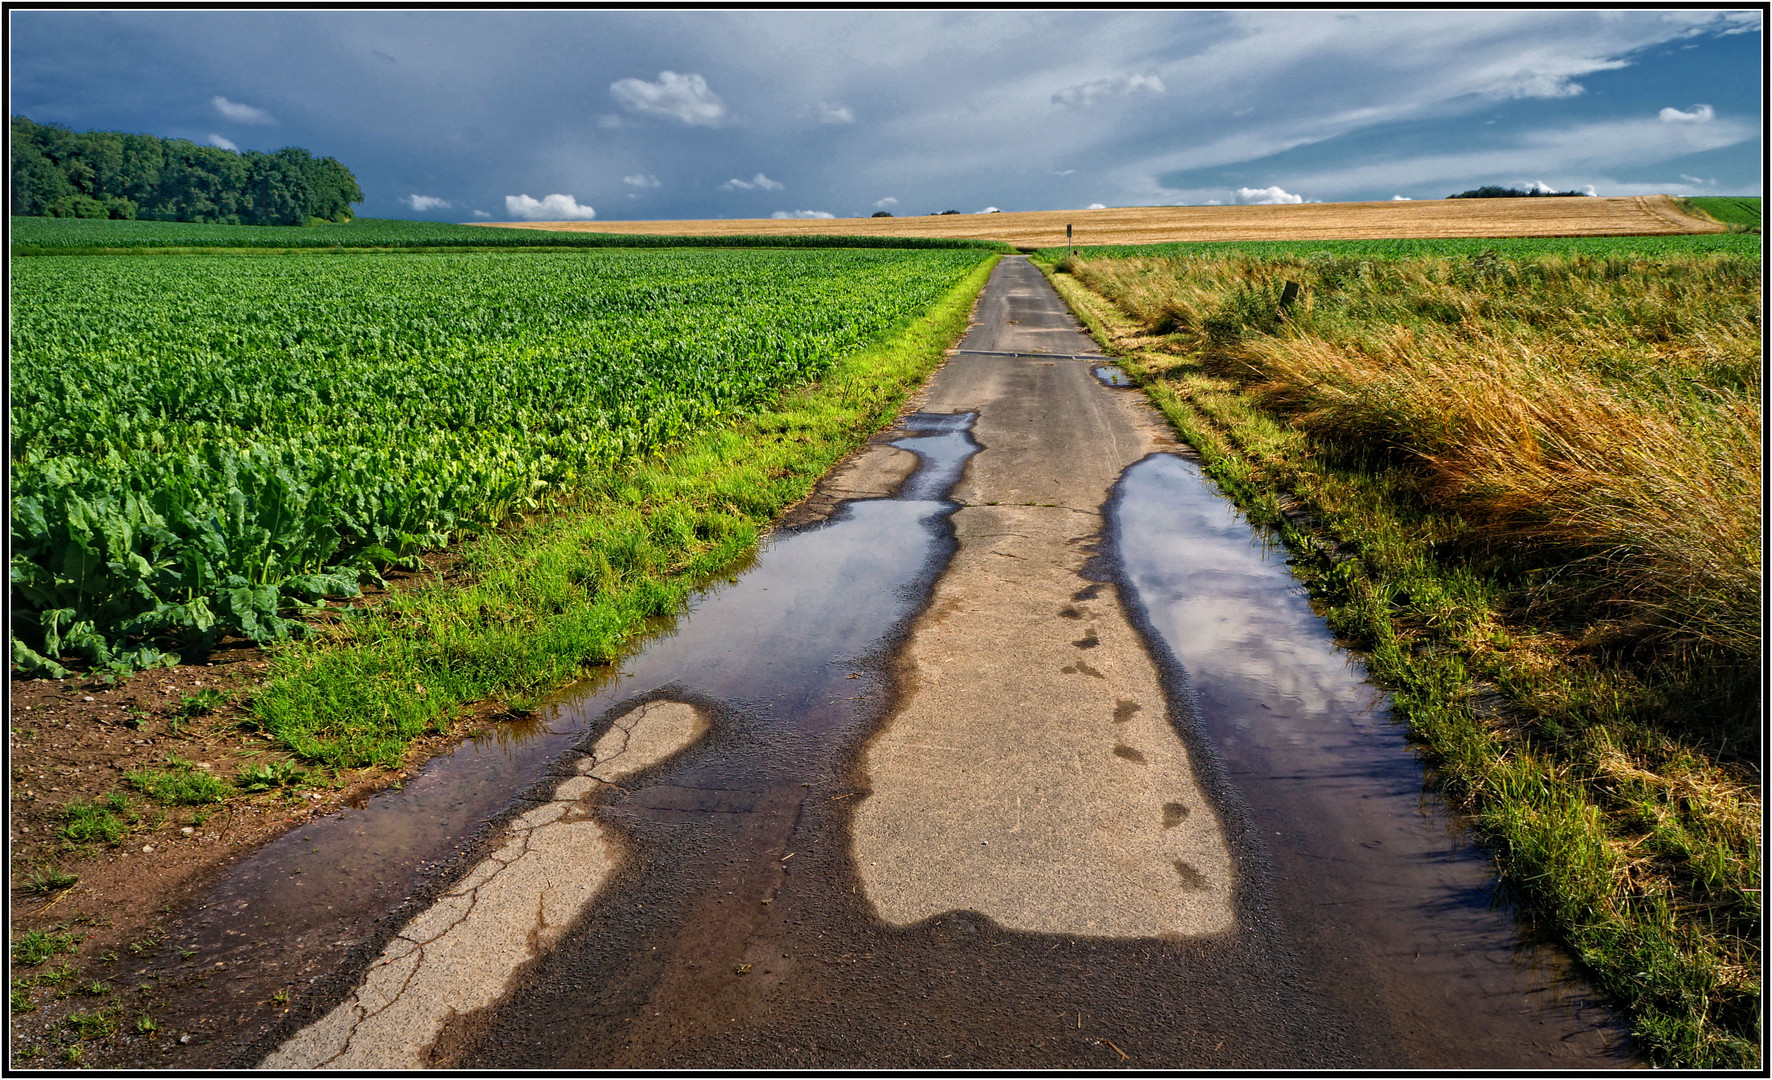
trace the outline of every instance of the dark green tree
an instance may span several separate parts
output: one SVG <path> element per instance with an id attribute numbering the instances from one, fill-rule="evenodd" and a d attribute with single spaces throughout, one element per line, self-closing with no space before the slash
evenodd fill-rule
<path id="1" fill-rule="evenodd" d="M 12 211 L 16 215 L 132 218 L 237 224 L 304 225 L 315 219 L 340 222 L 351 220 L 353 204 L 363 202 L 364 195 L 351 171 L 332 157 L 316 159 L 307 150 L 289 146 L 272 153 L 230 151 L 178 139 L 114 132 L 75 132 L 59 124 L 38 124 L 22 116 L 13 116 L 10 159 Z"/>
<path id="2" fill-rule="evenodd" d="M 25 216 L 49 216 L 58 200 L 75 193 L 75 189 L 63 171 L 45 156 L 34 142 L 17 138 L 15 121 L 15 135 L 10 150 L 10 189 L 12 213 Z"/>

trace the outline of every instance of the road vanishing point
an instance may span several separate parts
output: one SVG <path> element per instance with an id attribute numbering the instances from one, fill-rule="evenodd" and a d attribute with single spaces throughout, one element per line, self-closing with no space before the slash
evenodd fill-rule
<path id="1" fill-rule="evenodd" d="M 1383 695 L 1331 637 L 1275 551 L 1215 492 L 1186 446 L 1077 324 L 1035 265 L 1013 256 L 996 266 L 966 336 L 893 428 L 830 474 L 740 572 L 710 588 L 607 680 L 559 699 L 495 829 L 304 999 L 239 1062 L 281 1070 L 396 1068 L 1619 1068 L 1632 1064 L 1626 1033 L 1556 949 L 1536 943 L 1494 896 L 1493 871 L 1431 794 Z M 287 838 L 347 853 L 449 803 L 450 763 L 442 758 L 425 778 L 355 814 L 356 827 Z"/>

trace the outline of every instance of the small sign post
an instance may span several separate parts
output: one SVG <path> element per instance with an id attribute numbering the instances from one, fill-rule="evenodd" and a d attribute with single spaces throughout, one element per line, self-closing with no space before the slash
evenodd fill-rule
<path id="1" fill-rule="evenodd" d="M 1070 255 L 1074 256 L 1074 245 L 1072 241 L 1073 235 L 1073 229 L 1072 224 L 1067 223 L 1066 229 L 1067 237 L 1067 246 Z"/>

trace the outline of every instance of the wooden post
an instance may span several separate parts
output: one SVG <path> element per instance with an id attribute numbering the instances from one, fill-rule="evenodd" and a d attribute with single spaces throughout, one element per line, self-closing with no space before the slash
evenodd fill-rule
<path id="1" fill-rule="evenodd" d="M 1067 246 L 1069 255 L 1074 257 L 1074 243 L 1072 242 L 1073 234 L 1072 224 L 1067 223 L 1066 229 L 1067 235 Z"/>

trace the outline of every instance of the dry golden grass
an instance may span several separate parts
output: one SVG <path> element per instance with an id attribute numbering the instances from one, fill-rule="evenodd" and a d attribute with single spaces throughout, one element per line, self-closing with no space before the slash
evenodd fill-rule
<path id="1" fill-rule="evenodd" d="M 1649 259 L 1540 257 L 1517 264 L 1437 257 L 1388 262 L 1304 258 L 1281 264 L 1242 256 L 1224 259 L 1079 259 L 1067 261 L 1079 278 L 1150 329 L 1197 342 L 1209 367 L 1240 380 L 1258 402 L 1334 443 L 1406 455 L 1427 470 L 1435 496 L 1511 541 L 1560 544 L 1583 552 L 1615 590 L 1609 603 L 1667 639 L 1745 659 L 1758 654 L 1762 532 L 1759 275 L 1752 261 L 1736 255 Z M 1302 282 L 1301 301 L 1286 319 L 1276 312 L 1273 283 L 1282 277 Z"/>
<path id="2" fill-rule="evenodd" d="M 1619 584 L 1618 602 L 1677 638 L 1708 643 L 1736 656 L 1753 656 L 1759 646 L 1761 428 L 1759 414 L 1749 400 L 1719 401 L 1704 410 L 1658 395 L 1645 400 L 1556 355 L 1561 350 L 1483 334 L 1399 330 L 1383 348 L 1348 348 L 1319 340 L 1263 341 L 1252 346 L 1264 378 L 1254 394 L 1278 408 L 1296 405 L 1295 419 L 1306 428 L 1328 432 L 1360 427 L 1367 438 L 1406 444 L 1430 470 L 1441 496 L 1490 523 L 1499 536 L 1591 548 Z"/>
<path id="3" fill-rule="evenodd" d="M 1242 206 L 1188 206 L 1017 212 L 910 217 L 795 220 L 770 219 L 487 223 L 505 227 L 584 232 L 653 235 L 854 235 L 986 239 L 1028 248 L 1063 246 L 1066 224 L 1072 224 L 1078 245 L 1135 244 L 1187 241 L 1600 236 L 1727 232 L 1727 226 L 1686 214 L 1669 196 L 1629 197 L 1474 199 Z"/>

